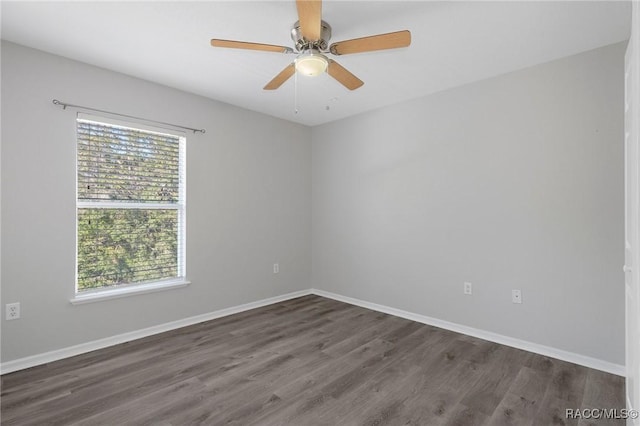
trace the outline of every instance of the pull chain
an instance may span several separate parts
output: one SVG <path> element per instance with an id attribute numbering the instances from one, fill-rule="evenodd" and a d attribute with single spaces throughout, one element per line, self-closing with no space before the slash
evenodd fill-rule
<path id="1" fill-rule="evenodd" d="M 294 114 L 298 114 L 298 73 L 295 69 L 294 72 Z"/>

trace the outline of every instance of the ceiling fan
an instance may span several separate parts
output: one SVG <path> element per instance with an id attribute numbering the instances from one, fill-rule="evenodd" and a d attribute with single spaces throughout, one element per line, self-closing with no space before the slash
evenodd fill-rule
<path id="1" fill-rule="evenodd" d="M 265 86 L 264 90 L 276 90 L 297 71 L 303 75 L 315 76 L 326 72 L 349 90 L 357 89 L 364 84 L 360 79 L 332 59 L 328 58 L 325 54 L 341 55 L 405 47 L 409 46 L 411 42 L 411 33 L 407 30 L 336 42 L 328 45 L 331 35 L 331 28 L 329 24 L 322 20 L 322 0 L 296 0 L 299 19 L 293 26 L 291 30 L 291 37 L 295 44 L 295 49 L 284 46 L 230 40 L 212 39 L 210 44 L 215 47 L 233 48 L 284 53 L 298 55 L 294 61 L 286 67 Z"/>

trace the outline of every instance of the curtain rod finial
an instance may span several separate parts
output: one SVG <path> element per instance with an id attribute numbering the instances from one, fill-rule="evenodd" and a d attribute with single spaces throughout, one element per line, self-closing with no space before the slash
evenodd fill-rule
<path id="1" fill-rule="evenodd" d="M 63 110 L 66 110 L 67 106 L 67 104 L 65 104 L 56 99 L 53 99 L 52 102 L 55 105 L 61 105 L 63 108 Z"/>

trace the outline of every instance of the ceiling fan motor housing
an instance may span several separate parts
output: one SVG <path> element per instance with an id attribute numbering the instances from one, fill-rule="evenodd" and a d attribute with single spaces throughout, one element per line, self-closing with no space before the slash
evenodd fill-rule
<path id="1" fill-rule="evenodd" d="M 291 31 L 291 37 L 295 44 L 296 48 L 300 53 L 312 49 L 323 51 L 327 51 L 328 43 L 331 37 L 331 26 L 324 21 L 321 21 L 321 34 L 319 40 L 313 41 L 306 40 L 302 35 L 300 27 L 300 21 L 296 21 Z"/>

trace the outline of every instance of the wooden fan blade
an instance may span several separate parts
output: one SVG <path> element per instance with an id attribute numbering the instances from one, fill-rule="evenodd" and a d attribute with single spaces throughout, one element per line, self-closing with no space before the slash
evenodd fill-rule
<path id="1" fill-rule="evenodd" d="M 328 69 L 327 70 L 328 74 L 350 90 L 354 90 L 360 87 L 364 84 L 361 80 L 354 75 L 332 59 L 329 59 Z"/>
<path id="2" fill-rule="evenodd" d="M 288 47 L 273 45 L 256 43 L 217 39 L 211 39 L 211 45 L 215 47 L 234 48 L 239 49 L 243 49 L 263 51 L 267 51 L 283 53 L 292 53 L 294 50 Z"/>
<path id="3" fill-rule="evenodd" d="M 335 55 L 340 55 L 364 52 L 389 49 L 405 47 L 409 46 L 411 42 L 411 33 L 407 30 L 389 33 L 354 39 L 333 43 L 330 47 L 330 51 Z"/>
<path id="4" fill-rule="evenodd" d="M 322 2 L 319 0 L 297 0 L 296 2 L 299 19 L 301 35 L 308 41 L 316 41 L 320 39 L 321 33 Z"/>
<path id="5" fill-rule="evenodd" d="M 277 89 L 295 73 L 295 64 L 291 63 L 285 68 L 275 77 L 262 89 L 266 90 L 273 90 Z"/>

